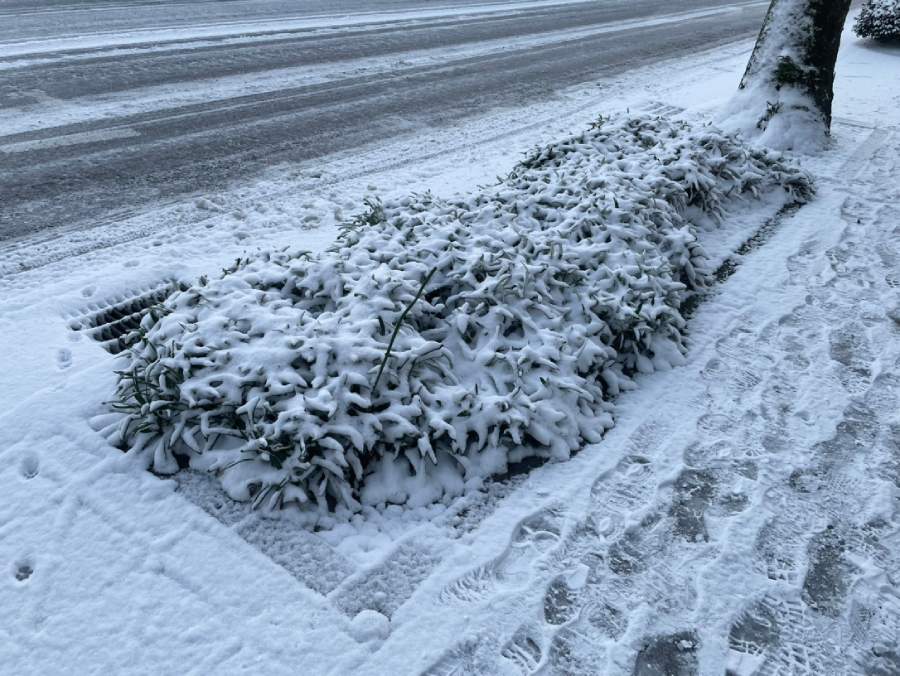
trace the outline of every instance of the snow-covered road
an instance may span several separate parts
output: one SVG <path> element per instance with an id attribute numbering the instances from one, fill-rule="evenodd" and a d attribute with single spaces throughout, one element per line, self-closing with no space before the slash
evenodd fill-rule
<path id="1" fill-rule="evenodd" d="M 439 128 L 498 107 L 521 108 L 564 90 L 648 64 L 751 36 L 757 29 L 766 3 L 759 0 L 687 0 L 676 5 L 658 0 L 630 2 L 385 3 L 374 6 L 350 2 L 327 6 L 280 2 L 33 5 L 4 4 L 0 43 L 0 153 L 5 171 L 0 186 L 0 241 L 61 227 L 88 228 L 119 220 L 148 204 L 171 203 L 251 177 L 272 166 L 323 157 L 430 128 Z"/>

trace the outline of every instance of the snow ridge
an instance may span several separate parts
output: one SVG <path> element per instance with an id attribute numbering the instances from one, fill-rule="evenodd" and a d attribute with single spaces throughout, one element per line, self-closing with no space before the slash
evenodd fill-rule
<path id="1" fill-rule="evenodd" d="M 611 398 L 632 385 L 631 376 L 678 364 L 684 352 L 683 302 L 709 281 L 712 271 L 698 239 L 701 231 L 724 218 L 729 201 L 783 189 L 786 200 L 805 201 L 813 191 L 808 176 L 769 151 L 748 148 L 717 129 L 657 118 L 603 118 L 583 134 L 535 151 L 496 186 L 446 200 L 422 193 L 386 203 L 370 202 L 368 212 L 344 228 L 336 245 L 319 256 L 282 250 L 239 261 L 218 280 L 205 280 L 172 297 L 142 321 L 140 342 L 119 377 L 117 408 L 124 412 L 117 439 L 154 471 L 171 474 L 184 465 L 218 474 L 228 495 L 270 509 L 296 504 L 314 514 L 388 503 L 426 504 L 456 494 L 526 457 L 563 459 L 613 426 Z"/>

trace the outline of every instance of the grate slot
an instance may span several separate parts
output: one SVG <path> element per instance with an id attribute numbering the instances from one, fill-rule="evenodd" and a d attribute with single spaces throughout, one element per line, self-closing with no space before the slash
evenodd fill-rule
<path id="1" fill-rule="evenodd" d="M 134 290 L 130 293 L 84 307 L 73 313 L 69 320 L 71 330 L 83 332 L 98 342 L 111 354 L 118 354 L 135 344 L 139 338 L 136 332 L 144 316 L 155 306 L 163 302 L 176 291 L 185 291 L 189 285 L 174 279 L 168 279 L 151 286 Z"/>

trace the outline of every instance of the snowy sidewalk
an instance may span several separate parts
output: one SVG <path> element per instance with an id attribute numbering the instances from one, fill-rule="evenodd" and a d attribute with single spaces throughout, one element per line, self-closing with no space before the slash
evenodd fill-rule
<path id="1" fill-rule="evenodd" d="M 834 149 L 808 163 L 818 177 L 819 195 L 746 257 L 690 320 L 693 343 L 687 366 L 646 377 L 618 402 L 617 424 L 602 443 L 586 449 L 570 462 L 545 466 L 471 501 L 414 512 L 393 511 L 312 535 L 283 523 L 266 523 L 224 499 L 194 474 L 165 482 L 135 468 L 90 425 L 114 390 L 113 362 L 95 343 L 75 342 L 58 313 L 64 301 L 86 302 L 91 275 L 102 290 L 140 260 L 150 281 L 189 240 L 166 240 L 156 260 L 132 246 L 14 278 L 2 287 L 2 408 L 0 419 L 0 579 L 0 673 L 391 674 L 670 674 L 897 673 L 900 668 L 900 503 L 900 375 L 900 191 L 896 180 L 900 158 L 900 53 L 863 46 L 847 34 L 839 66 Z M 694 110 L 698 100 L 711 107 L 731 92 L 747 55 L 731 53 L 715 80 L 667 94 L 667 102 Z"/>
<path id="2" fill-rule="evenodd" d="M 379 652 L 368 673 L 388 673 L 400 667 L 401 646 L 428 644 L 437 635 L 460 636 L 454 648 L 433 662 L 428 675 L 530 673 L 542 667 L 555 674 L 724 674 L 726 667 L 736 674 L 888 674 L 900 671 L 900 511 L 900 416 L 898 412 L 900 348 L 900 214 L 896 182 L 900 144 L 898 130 L 871 129 L 857 153 L 821 184 L 821 198 L 784 223 L 770 242 L 751 255 L 693 320 L 696 339 L 690 366 L 645 381 L 625 402 L 617 427 L 602 444 L 602 471 L 596 471 L 598 457 L 576 459 L 569 468 L 551 468 L 533 487 L 590 485 L 585 495 L 551 491 L 514 530 L 505 549 L 458 578 L 425 585 L 402 618 L 402 627 Z"/>

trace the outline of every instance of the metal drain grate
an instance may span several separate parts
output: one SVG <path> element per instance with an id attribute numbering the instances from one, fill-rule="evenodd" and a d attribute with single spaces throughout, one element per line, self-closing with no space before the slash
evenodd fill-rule
<path id="1" fill-rule="evenodd" d="M 118 354 L 136 343 L 139 337 L 134 331 L 139 327 L 141 321 L 154 305 L 164 302 L 173 292 L 187 290 L 189 286 L 177 280 L 165 280 L 155 285 L 147 287 L 98 303 L 89 304 L 74 313 L 68 320 L 71 330 L 83 332 L 100 343 L 109 353 Z"/>

